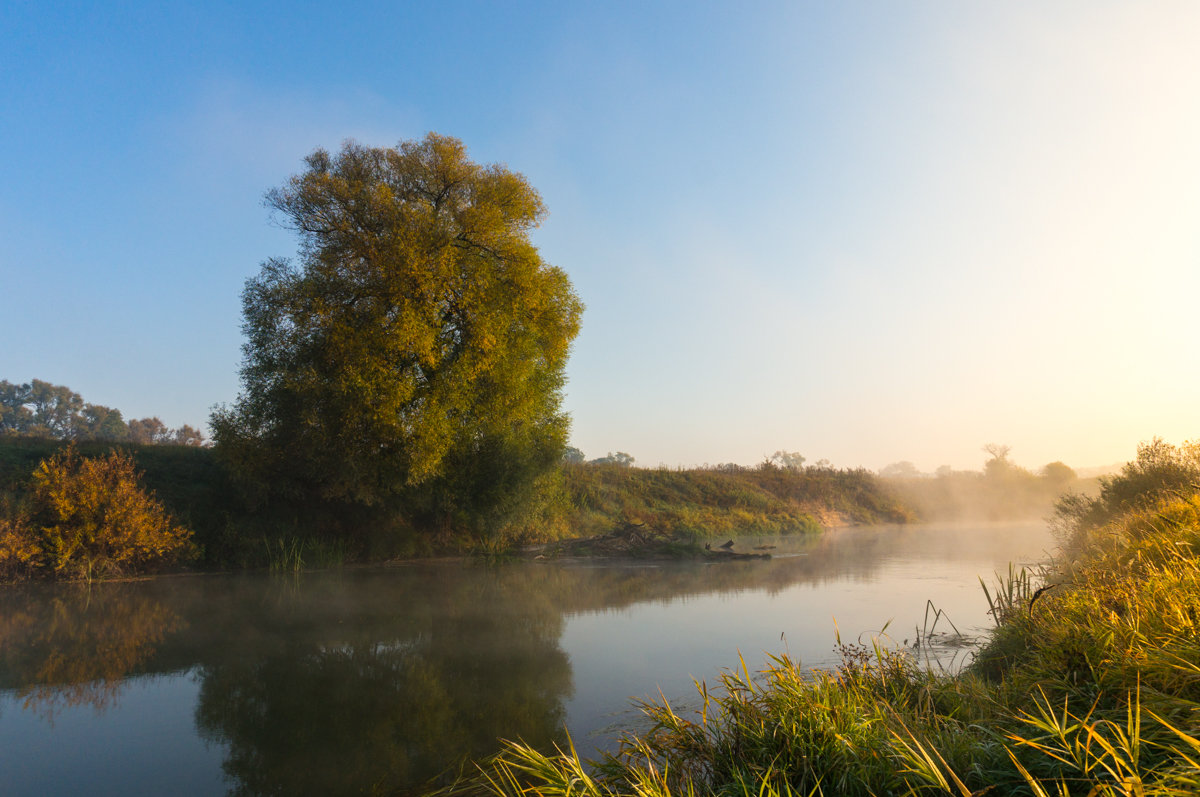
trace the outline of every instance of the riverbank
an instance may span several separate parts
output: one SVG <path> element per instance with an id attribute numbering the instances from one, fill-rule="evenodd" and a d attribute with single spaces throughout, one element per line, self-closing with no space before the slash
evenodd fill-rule
<path id="1" fill-rule="evenodd" d="M 996 625 L 970 667 L 954 675 L 922 668 L 904 649 L 842 641 L 840 667 L 813 673 L 785 655 L 754 676 L 744 667 L 727 672 L 714 687 L 700 686 L 700 711 L 678 713 L 665 703 L 644 703 L 652 730 L 627 736 L 620 749 L 589 768 L 569 746 L 551 756 L 515 743 L 484 764 L 468 787 L 499 795 L 656 795 L 696 793 L 864 795 L 934 793 L 968 796 L 979 794 L 1184 795 L 1200 789 L 1200 619 L 1200 492 L 1159 481 L 1141 496 L 1140 509 L 1121 512 L 1123 488 L 1145 474 L 1135 468 L 1111 482 L 1087 510 L 1065 514 L 1062 533 L 1073 544 L 1042 572 L 1015 571 L 987 593 Z"/>
<path id="2" fill-rule="evenodd" d="M 745 534 L 780 534 L 817 531 L 833 525 L 913 522 L 918 516 L 871 472 L 862 469 L 804 468 L 790 469 L 767 466 L 752 468 L 730 467 L 707 469 L 634 468 L 609 465 L 563 465 L 563 476 L 570 503 L 569 523 L 576 536 L 584 537 L 607 533 L 628 523 L 643 524 L 666 536 L 700 539 Z"/>
<path id="3" fill-rule="evenodd" d="M 265 505 L 241 491 L 213 449 L 189 446 L 128 444 L 117 447 L 131 455 L 143 485 L 178 523 L 190 530 L 199 554 L 188 566 L 202 570 L 271 568 L 289 570 L 430 556 L 504 553 L 529 544 L 603 536 L 630 526 L 642 526 L 683 545 L 742 535 L 814 533 L 834 525 L 910 522 L 917 515 L 870 471 L 825 468 L 733 467 L 706 469 L 647 469 L 617 465 L 563 465 L 557 475 L 559 500 L 533 521 L 484 539 L 450 527 L 431 527 L 419 516 L 372 507 L 326 505 L 303 500 Z M 28 511 L 32 470 L 65 445 L 55 440 L 0 435 L 0 512 L 15 516 Z M 105 456 L 114 446 L 94 441 L 76 445 L 83 458 Z"/>

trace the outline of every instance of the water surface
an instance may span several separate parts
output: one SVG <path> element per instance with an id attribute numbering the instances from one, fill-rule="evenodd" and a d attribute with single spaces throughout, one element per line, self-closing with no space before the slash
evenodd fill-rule
<path id="1" fill-rule="evenodd" d="M 1042 524 L 960 524 L 835 530 L 822 536 L 739 540 L 737 550 L 773 544 L 773 560 L 718 563 L 517 563 L 498 567 L 444 562 L 274 577 L 265 574 L 171 578 L 87 587 L 32 586 L 0 592 L 0 780 L 5 794 L 334 794 L 414 792 L 454 770 L 465 757 L 493 753 L 501 737 L 544 746 L 564 741 L 567 729 L 585 756 L 611 747 L 621 731 L 638 727 L 640 716 L 629 700 L 664 695 L 680 708 L 695 704 L 694 678 L 711 682 L 741 654 L 752 671 L 784 651 L 813 668 L 836 665 L 835 626 L 844 641 L 867 640 L 885 626 L 893 643 L 903 645 L 926 620 L 929 600 L 967 634 L 989 624 L 978 578 L 1043 559 L 1052 544 Z"/>

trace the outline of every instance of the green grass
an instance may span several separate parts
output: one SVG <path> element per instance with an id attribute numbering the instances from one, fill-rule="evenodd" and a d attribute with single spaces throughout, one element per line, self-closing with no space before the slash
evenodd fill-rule
<path id="1" fill-rule="evenodd" d="M 882 486 L 877 478 L 865 471 L 810 468 L 796 471 L 771 467 L 748 469 L 645 469 L 606 465 L 569 465 L 564 467 L 566 487 L 572 508 L 569 524 L 581 537 L 608 532 L 627 523 L 641 523 L 666 536 L 699 538 L 740 534 L 779 534 L 819 531 L 825 521 L 864 523 L 905 522 L 914 519 L 913 514 Z"/>
<path id="2" fill-rule="evenodd" d="M 972 665 L 957 674 L 930 671 L 904 652 L 877 646 L 842 645 L 843 664 L 831 672 L 809 672 L 787 657 L 777 657 L 763 673 L 751 674 L 744 665 L 725 673 L 714 687 L 697 683 L 702 709 L 680 714 L 664 701 L 640 705 L 653 724 L 648 732 L 628 735 L 617 750 L 597 762 L 582 762 L 571 747 L 547 752 L 512 742 L 478 768 L 478 775 L 457 788 L 500 795 L 810 795 L 952 794 L 957 795 L 1179 795 L 1200 793 L 1200 492 L 1192 490 L 1086 530 L 1087 543 L 1074 558 L 1057 561 L 1042 572 L 1011 570 L 998 584 L 984 587 L 997 625 Z"/>

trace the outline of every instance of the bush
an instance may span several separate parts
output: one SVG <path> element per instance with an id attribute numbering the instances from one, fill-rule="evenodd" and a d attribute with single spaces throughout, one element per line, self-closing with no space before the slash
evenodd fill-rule
<path id="1" fill-rule="evenodd" d="M 1200 443 L 1185 442 L 1178 447 L 1166 443 L 1159 437 L 1147 443 L 1139 443 L 1136 460 L 1126 464 L 1119 474 L 1100 478 L 1100 494 L 1095 497 L 1073 494 L 1065 495 L 1057 501 L 1052 525 L 1066 553 L 1072 555 L 1081 553 L 1088 545 L 1091 534 L 1127 514 L 1152 508 L 1163 500 L 1193 494 L 1200 486 Z"/>
<path id="2" fill-rule="evenodd" d="M 91 579 L 106 576 L 119 576 L 149 571 L 195 554 L 190 531 L 177 525 L 154 496 L 143 489 L 130 454 L 114 451 L 102 457 L 82 458 L 73 444 L 40 462 L 34 470 L 29 501 L 23 506 L 6 505 L 5 518 L 0 524 L 0 573 L 9 577 L 36 576 Z"/>

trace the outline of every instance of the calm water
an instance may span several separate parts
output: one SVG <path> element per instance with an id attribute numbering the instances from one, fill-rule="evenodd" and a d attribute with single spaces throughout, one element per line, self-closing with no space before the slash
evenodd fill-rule
<path id="1" fill-rule="evenodd" d="M 17 589 L 0 592 L 0 791 L 7 795 L 318 794 L 414 792 L 468 756 L 495 751 L 499 737 L 546 746 L 570 733 L 585 756 L 605 748 L 641 719 L 628 698 L 664 695 L 677 707 L 695 705 L 693 678 L 712 682 L 722 669 L 737 664 L 739 651 L 754 670 L 772 653 L 788 652 L 808 667 L 834 665 L 835 622 L 843 640 L 867 639 L 890 621 L 887 633 L 899 645 L 924 623 L 929 599 L 966 633 L 989 624 L 977 577 L 1043 559 L 1052 544 L 1042 525 L 959 524 L 955 526 L 848 529 L 808 538 L 746 539 L 737 548 L 775 544 L 772 561 L 647 566 L 522 563 L 497 567 L 443 563 L 277 577 L 263 575 L 190 577 L 91 587 Z"/>

